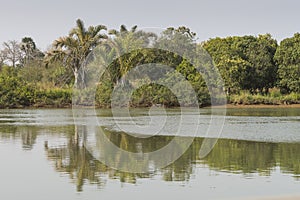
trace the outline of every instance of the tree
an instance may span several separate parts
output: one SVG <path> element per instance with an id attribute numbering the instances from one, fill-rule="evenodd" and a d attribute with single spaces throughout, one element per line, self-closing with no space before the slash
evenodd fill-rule
<path id="1" fill-rule="evenodd" d="M 11 42 L 11 40 L 7 42 L 4 42 L 3 44 L 4 48 L 1 53 L 4 58 L 5 61 L 11 63 L 13 67 L 15 67 L 19 64 L 21 63 L 22 58 L 22 54 L 21 50 L 20 45 L 17 41 L 13 40 Z"/>
<path id="2" fill-rule="evenodd" d="M 189 29 L 189 28 L 182 26 L 177 28 L 171 27 L 167 28 L 166 30 L 162 32 L 161 36 L 158 39 L 155 45 L 156 48 L 160 48 L 162 47 L 173 51 L 178 54 L 178 56 L 173 58 L 172 60 L 174 60 L 171 62 L 179 62 L 179 64 L 182 60 L 179 55 L 183 55 L 183 56 L 187 53 L 189 54 L 195 50 L 196 46 L 196 34 Z"/>
<path id="3" fill-rule="evenodd" d="M 105 77 L 114 84 L 118 84 L 119 81 L 123 82 L 124 76 L 130 69 L 141 64 L 145 56 L 146 50 L 142 48 L 147 48 L 150 42 L 156 38 L 156 34 L 149 32 L 145 32 L 141 30 L 137 30 L 137 26 L 133 26 L 129 31 L 125 25 L 121 25 L 119 30 L 112 29 L 107 32 L 111 37 L 103 43 L 100 47 L 95 50 L 96 57 L 95 61 L 95 65 L 107 66 L 106 73 Z M 123 76 L 123 80 L 119 80 L 122 78 Z"/>
<path id="4" fill-rule="evenodd" d="M 44 54 L 37 48 L 35 43 L 33 39 L 30 37 L 23 37 L 20 46 L 20 48 L 23 54 L 22 65 L 24 66 L 31 61 L 40 61 L 44 56 Z"/>
<path id="5" fill-rule="evenodd" d="M 245 75 L 241 76 L 241 72 L 246 73 L 248 67 L 248 63 L 243 60 L 240 55 L 233 46 L 234 42 L 234 37 L 228 37 L 226 38 L 217 38 L 211 39 L 203 43 L 203 46 L 208 52 L 212 57 L 214 62 L 220 73 L 225 82 L 225 89 L 228 95 L 232 92 L 239 91 L 242 87 L 242 83 L 245 83 Z"/>
<path id="6" fill-rule="evenodd" d="M 222 76 L 225 81 L 225 86 L 228 93 L 232 92 L 239 92 L 240 89 L 248 90 L 253 93 L 259 90 L 262 94 L 263 90 L 268 93 L 268 89 L 275 86 L 277 80 L 276 78 L 277 66 L 273 58 L 277 47 L 277 43 L 270 34 L 256 36 L 252 36 L 232 37 L 211 39 L 204 43 L 204 47 L 211 55 Z"/>
<path id="7" fill-rule="evenodd" d="M 36 45 L 32 38 L 28 37 L 23 37 L 25 38 L 22 38 L 21 46 L 21 50 L 25 53 L 25 59 L 27 60 L 31 58 L 32 56 L 33 58 L 33 54 L 36 49 Z"/>
<path id="8" fill-rule="evenodd" d="M 296 33 L 293 37 L 285 39 L 281 42 L 275 54 L 275 59 L 278 65 L 279 86 L 282 92 L 300 92 L 300 33 Z"/>
<path id="9" fill-rule="evenodd" d="M 237 42 L 242 45 L 240 50 L 238 46 L 238 51 L 242 53 L 242 58 L 247 61 L 250 65 L 250 70 L 248 75 L 248 84 L 245 89 L 248 89 L 253 91 L 257 90 L 262 94 L 264 89 L 266 93 L 268 93 L 268 89 L 275 86 L 277 79 L 277 65 L 275 64 L 274 57 L 275 52 L 278 45 L 276 39 L 275 41 L 269 33 L 264 35 L 259 35 L 258 37 L 250 36 L 245 36 L 236 38 L 241 41 Z"/>
<path id="10" fill-rule="evenodd" d="M 45 61 L 46 65 L 47 65 L 54 61 L 59 60 L 63 60 L 66 66 L 72 69 L 75 79 L 75 84 L 74 82 L 75 87 L 80 88 L 85 88 L 85 75 L 84 70 L 79 71 L 82 65 L 89 54 L 102 40 L 108 37 L 100 32 L 107 29 L 104 25 L 90 26 L 86 29 L 82 20 L 78 19 L 76 22 L 77 26 L 71 30 L 68 36 L 61 37 L 54 41 L 52 49 L 48 51 L 45 57 Z"/>
<path id="11" fill-rule="evenodd" d="M 0 73 L 2 69 L 2 67 L 4 64 L 5 60 L 5 56 L 3 52 L 1 50 L 0 53 Z"/>

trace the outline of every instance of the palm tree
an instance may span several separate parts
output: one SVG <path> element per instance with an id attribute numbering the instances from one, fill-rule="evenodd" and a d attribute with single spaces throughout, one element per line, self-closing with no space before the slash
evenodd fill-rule
<path id="1" fill-rule="evenodd" d="M 95 26 L 91 26 L 87 29 L 85 28 L 82 20 L 78 19 L 76 22 L 77 26 L 71 30 L 68 36 L 61 37 L 54 41 L 52 50 L 48 51 L 45 57 L 46 66 L 47 65 L 54 61 L 59 60 L 63 60 L 67 67 L 70 67 L 74 73 L 75 81 L 74 85 L 78 88 L 85 88 L 85 77 L 84 70 L 80 70 L 80 68 L 91 51 L 103 40 L 108 37 L 100 32 L 103 30 L 107 30 L 106 26 L 102 25 Z"/>
<path id="2" fill-rule="evenodd" d="M 108 34 L 112 36 L 111 41 L 108 40 L 109 45 L 113 52 L 110 52 L 114 57 L 118 59 L 119 70 L 111 69 L 113 72 L 117 72 L 114 79 L 116 79 L 114 82 L 118 83 L 118 79 L 125 75 L 129 70 L 130 68 L 139 63 L 132 63 L 128 61 L 134 60 L 137 56 L 143 52 L 142 48 L 148 48 L 151 41 L 156 39 L 157 37 L 156 33 L 141 31 L 143 30 L 138 30 L 136 25 L 129 30 L 125 25 L 121 25 L 119 30 L 112 29 L 108 31 Z M 130 53 L 130 55 L 123 55 Z M 114 65 L 110 67 L 115 67 Z"/>
<path id="3" fill-rule="evenodd" d="M 137 25 L 133 26 L 130 31 L 129 31 L 125 25 L 121 25 L 120 28 L 120 30 L 112 29 L 108 31 L 109 35 L 115 35 L 117 36 L 121 34 L 125 34 L 131 32 L 131 33 L 135 33 L 137 29 Z"/>

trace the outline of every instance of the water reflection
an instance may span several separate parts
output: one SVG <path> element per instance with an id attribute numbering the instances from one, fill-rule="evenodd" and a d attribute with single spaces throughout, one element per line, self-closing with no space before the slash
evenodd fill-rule
<path id="1" fill-rule="evenodd" d="M 74 127 L 72 120 L 72 112 L 68 110 L 17 110 L 0 112 L 0 144 L 18 143 L 24 151 L 45 150 L 44 154 L 49 161 L 46 161 L 60 174 L 67 175 L 76 186 L 77 191 L 83 191 L 85 185 L 91 184 L 103 188 L 107 186 L 109 180 L 114 180 L 123 183 L 137 184 L 139 179 L 146 179 L 158 178 L 167 182 L 179 182 L 183 184 L 189 183 L 201 170 L 207 172 L 207 168 L 214 172 L 221 172 L 229 175 L 238 174 L 247 178 L 252 175 L 265 176 L 273 176 L 277 172 L 293 176 L 295 181 L 300 180 L 300 154 L 299 123 L 300 109 L 282 109 L 275 110 L 265 109 L 257 110 L 229 109 L 225 129 L 225 135 L 236 139 L 220 139 L 210 154 L 203 159 L 199 159 L 199 151 L 204 139 L 200 138 L 194 139 L 193 143 L 181 157 L 167 167 L 151 173 L 131 173 L 115 170 L 98 161 L 87 149 L 83 144 L 84 137 L 79 140 L 75 137 L 79 133 L 88 131 L 81 127 Z M 148 138 L 138 138 L 123 132 L 117 132 L 110 129 L 105 129 L 105 137 L 120 148 L 130 152 L 143 153 L 152 152 L 166 145 L 172 140 L 174 136 L 156 136 Z M 117 163 L 122 163 L 122 156 L 118 155 L 110 158 Z M 101 144 L 97 149 L 103 154 L 107 153 Z M 46 142 L 45 147 L 41 146 L 39 142 Z M 176 116 L 177 110 L 171 110 Z M 140 163 L 144 165 L 149 165 L 149 163 Z M 283 183 L 290 183 L 289 180 Z M 291 117 L 281 117 L 286 115 Z M 248 141 L 254 139 L 257 141 Z"/>
<path id="2" fill-rule="evenodd" d="M 77 142 L 73 136 L 70 137 L 66 146 L 54 147 L 45 147 L 48 157 L 54 165 L 57 171 L 63 173 L 67 173 L 76 185 L 78 191 L 82 191 L 84 183 L 96 184 L 100 187 L 104 187 L 107 177 L 113 179 L 118 179 L 122 182 L 131 183 L 135 184 L 138 178 L 150 178 L 159 173 L 164 181 L 177 181 L 188 182 L 193 175 L 196 168 L 208 167 L 212 170 L 238 174 L 242 174 L 248 176 L 254 173 L 264 176 L 270 176 L 275 167 L 280 167 L 282 173 L 292 174 L 297 178 L 300 174 L 300 143 L 273 143 L 259 142 L 243 141 L 223 139 L 219 140 L 211 153 L 203 159 L 200 159 L 198 154 L 203 140 L 202 138 L 196 138 L 188 150 L 177 160 L 172 164 L 164 168 L 157 172 L 140 174 L 117 171 L 106 166 L 94 158 L 84 146 Z M 150 152 L 159 148 L 165 145 L 173 138 L 169 136 L 156 136 L 149 138 L 137 138 L 122 132 L 114 132 L 106 130 L 106 135 L 110 141 L 119 147 L 127 151 L 136 152 Z M 115 162 L 120 162 L 121 157 L 115 156 Z M 101 151 L 105 151 L 102 147 Z"/>
<path id="3" fill-rule="evenodd" d="M 20 138 L 22 142 L 22 148 L 25 150 L 31 150 L 34 146 L 35 145 L 38 133 L 37 130 L 39 129 L 36 127 L 31 127 L 23 126 L 25 127 L 7 126 L 1 126 L 0 136 L 0 140 L 4 141 L 5 140 L 13 139 L 14 140 Z"/>

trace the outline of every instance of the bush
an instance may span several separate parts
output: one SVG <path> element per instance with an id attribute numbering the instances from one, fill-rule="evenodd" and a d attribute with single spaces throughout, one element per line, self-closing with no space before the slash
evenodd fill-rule
<path id="1" fill-rule="evenodd" d="M 300 94 L 298 93 L 293 92 L 289 94 L 284 96 L 281 101 L 281 103 L 286 104 L 300 104 Z"/>
<path id="2" fill-rule="evenodd" d="M 298 93 L 291 93 L 287 95 L 282 95 L 278 89 L 272 89 L 268 95 L 262 95 L 260 94 L 252 95 L 248 92 L 242 92 L 241 94 L 237 95 L 231 95 L 229 98 L 229 102 L 233 104 L 241 104 L 245 105 L 260 104 L 274 105 L 285 104 L 299 104 L 300 102 L 300 94 Z"/>
<path id="3" fill-rule="evenodd" d="M 55 107 L 60 107 L 71 106 L 72 102 L 72 90 L 70 89 L 52 88 L 53 89 L 41 90 L 37 90 L 36 92 L 35 101 L 33 106 L 38 107 L 50 106 Z"/>
<path id="4" fill-rule="evenodd" d="M 35 84 L 27 82 L 19 77 L 15 76 L 13 71 L 8 70 L 0 74 L 0 108 L 18 108 L 22 107 L 35 106 L 39 107 L 44 106 L 56 106 L 54 107 L 70 106 L 72 102 L 72 93 L 71 89 L 51 88 L 52 89 L 43 90 L 39 89 Z"/>
<path id="5" fill-rule="evenodd" d="M 26 82 L 19 79 L 15 77 L 7 76 L 2 76 L 1 74 L 0 79 L 0 107 L 3 108 L 14 108 L 28 106 L 32 105 L 34 103 L 35 95 L 35 88 L 31 85 Z"/>

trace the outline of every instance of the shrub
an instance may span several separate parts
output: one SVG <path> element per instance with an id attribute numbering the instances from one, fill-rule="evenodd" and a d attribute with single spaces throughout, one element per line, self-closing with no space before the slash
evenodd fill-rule
<path id="1" fill-rule="evenodd" d="M 13 108 L 20 107 L 29 106 L 34 102 L 35 96 L 35 90 L 34 86 L 31 85 L 26 82 L 19 79 L 15 77 L 7 76 L 2 76 L 1 74 L 0 79 L 0 107 L 5 108 Z"/>

